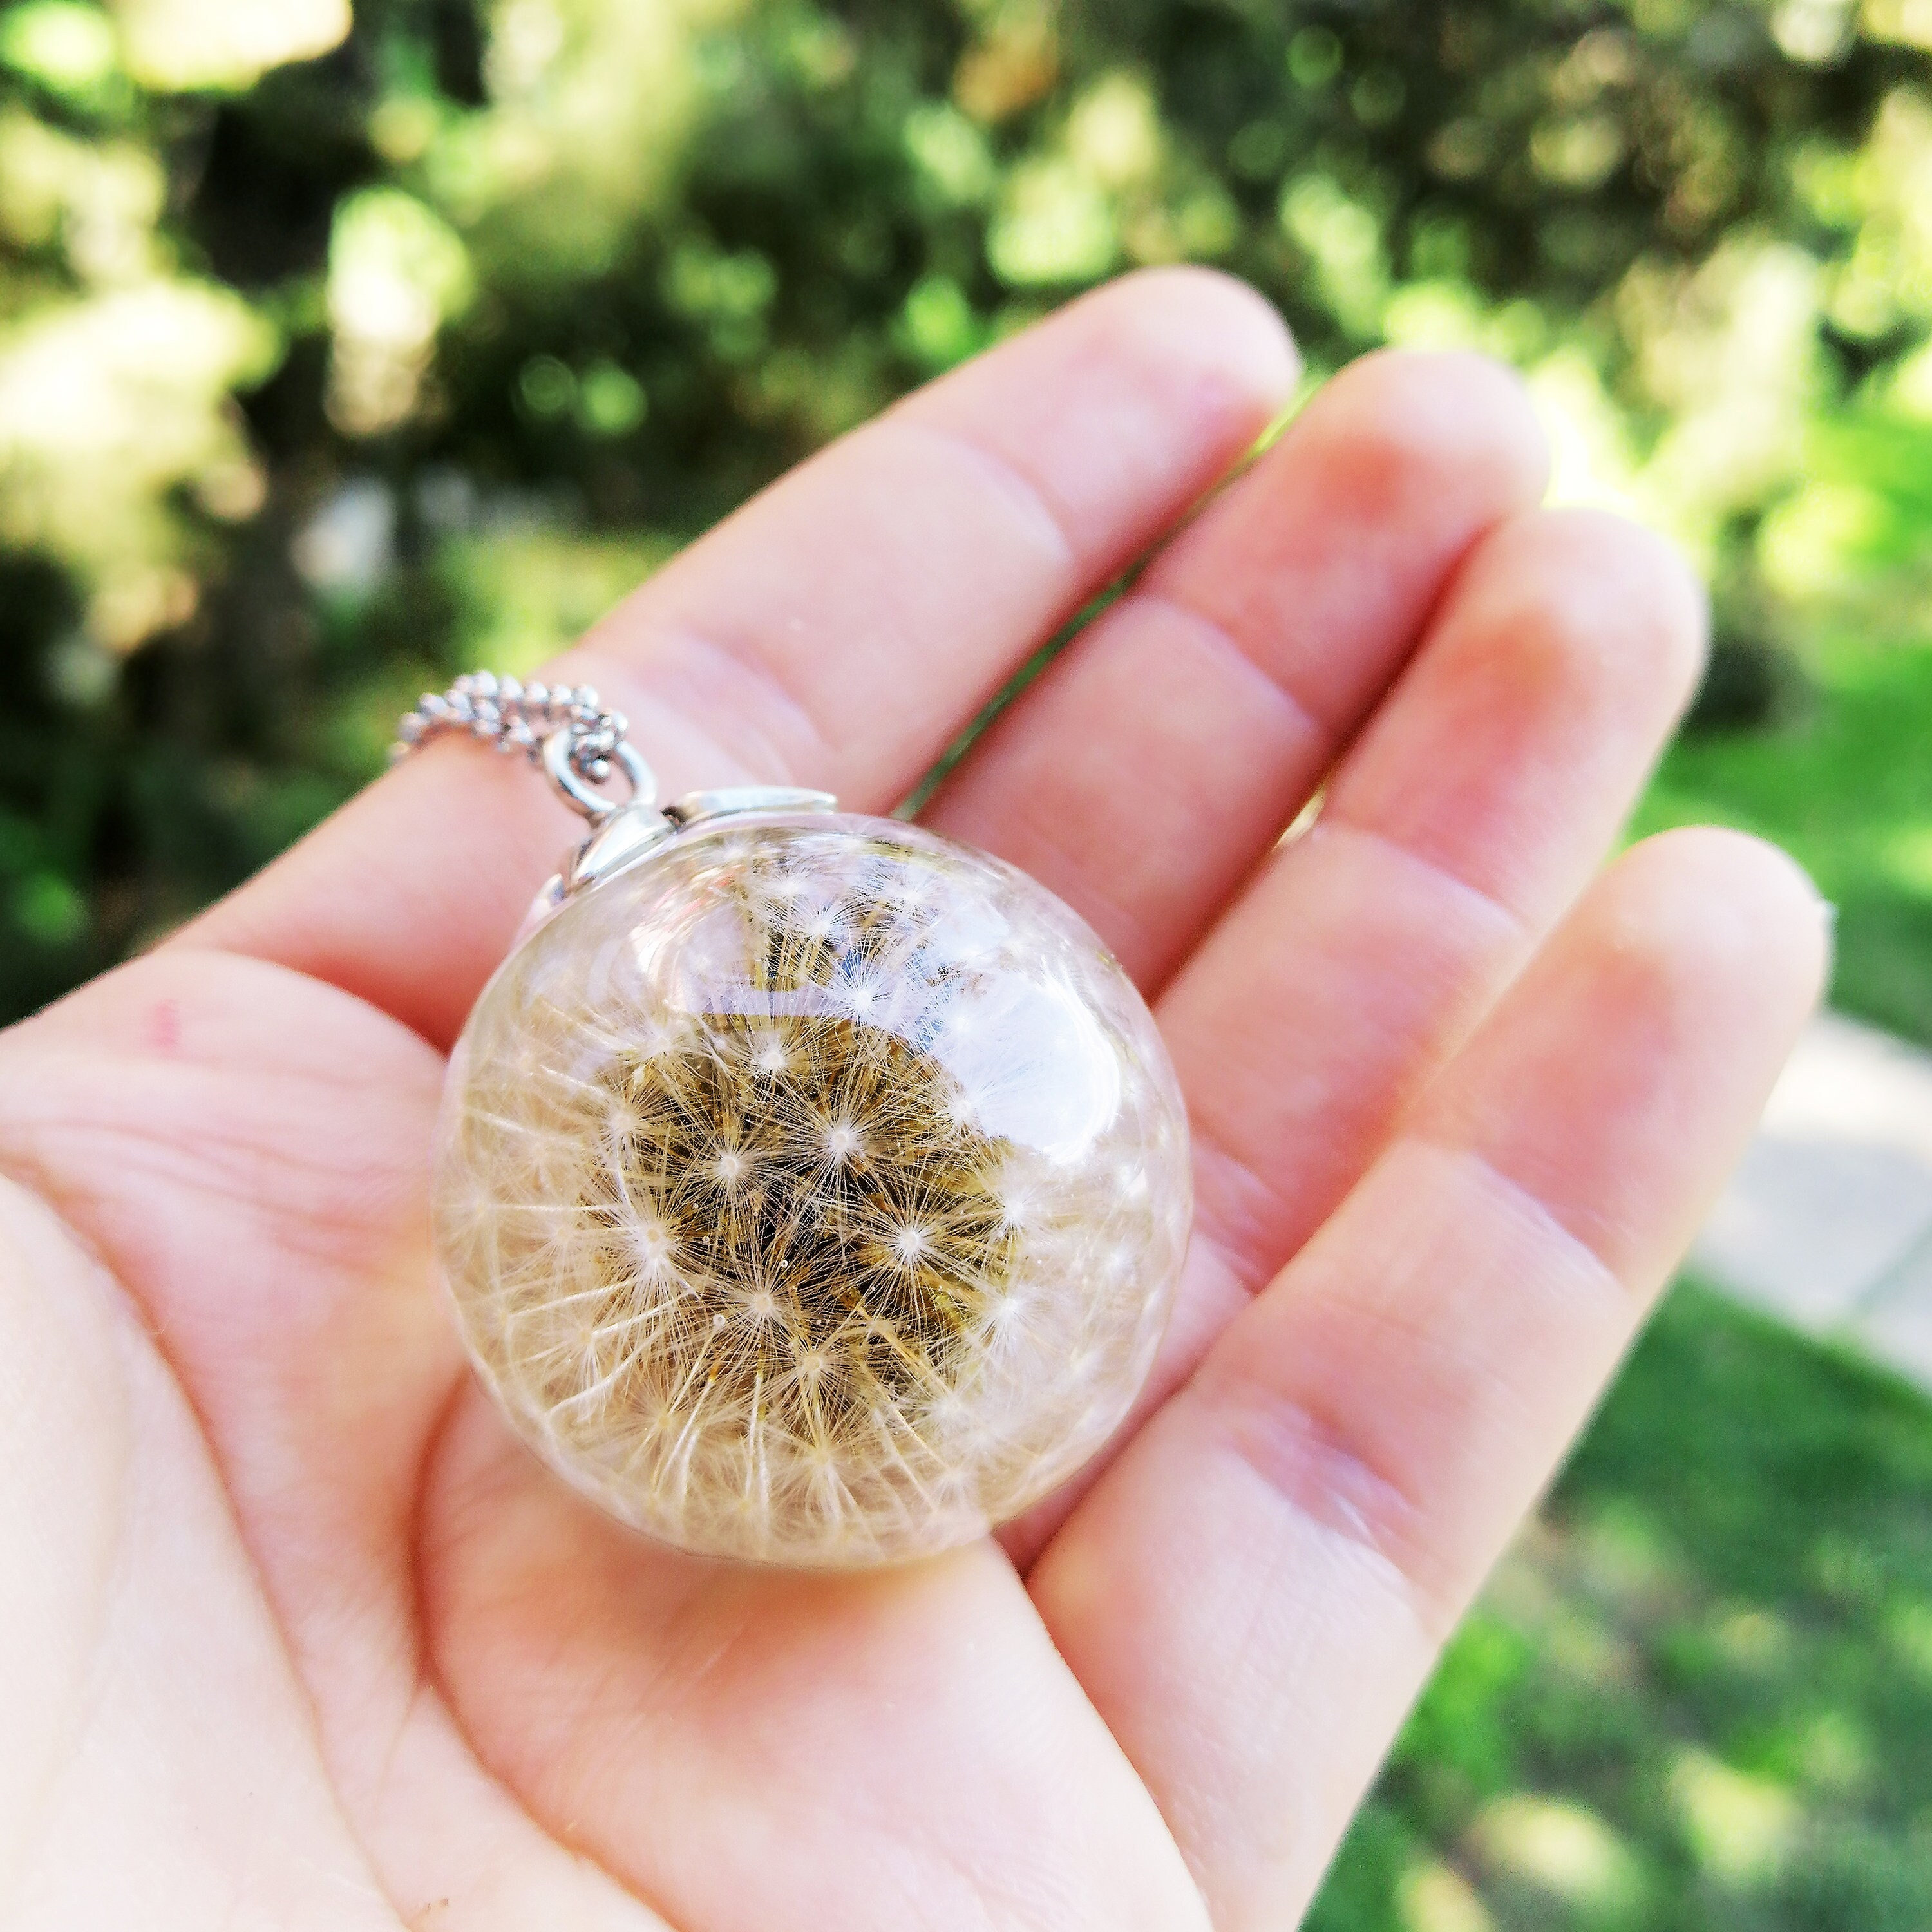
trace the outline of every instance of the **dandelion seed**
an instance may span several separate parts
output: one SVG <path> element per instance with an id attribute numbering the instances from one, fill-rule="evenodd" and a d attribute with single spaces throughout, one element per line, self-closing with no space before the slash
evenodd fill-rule
<path id="1" fill-rule="evenodd" d="M 1017 1292 L 1010 1292 L 992 1310 L 991 1316 L 992 1324 L 996 1330 L 1004 1332 L 1016 1328 L 1023 1321 L 1027 1311 L 1024 1298 Z"/>
<path id="2" fill-rule="evenodd" d="M 676 1250 L 676 1241 L 669 1228 L 654 1214 L 640 1214 L 632 1223 L 628 1234 L 630 1250 L 642 1277 L 655 1282 L 670 1274 Z"/>

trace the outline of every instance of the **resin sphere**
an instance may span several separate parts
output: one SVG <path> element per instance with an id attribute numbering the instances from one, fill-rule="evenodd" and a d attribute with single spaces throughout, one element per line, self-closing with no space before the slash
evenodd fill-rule
<path id="1" fill-rule="evenodd" d="M 1078 1466 L 1119 1423 L 1148 1368 L 1172 1300 L 1191 1201 L 1184 1113 L 1166 1052 L 1140 997 L 1084 924 L 1038 884 L 1002 862 L 890 820 L 806 814 L 726 819 L 689 828 L 617 874 L 566 901 L 512 956 L 479 1000 L 451 1066 L 435 1178 L 437 1248 L 464 1334 L 486 1382 L 520 1432 L 558 1472 L 629 1523 L 690 1551 L 778 1562 L 846 1566 L 900 1559 L 957 1544 L 1019 1511 Z"/>

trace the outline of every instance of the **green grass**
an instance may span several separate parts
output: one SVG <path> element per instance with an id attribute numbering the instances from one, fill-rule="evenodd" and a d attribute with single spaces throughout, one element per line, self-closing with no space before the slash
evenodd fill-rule
<path id="1" fill-rule="evenodd" d="M 1772 730 L 1692 738 L 1672 748 L 1638 818 L 1640 832 L 1703 819 L 1734 824 L 1777 840 L 1803 862 L 1838 910 L 1838 959 L 1832 1002 L 1900 1033 L 1932 1043 L 1932 640 L 1882 642 L 1841 636 L 1819 643 L 1806 654 L 1809 689 L 1791 704 L 1790 720 Z"/>
<path id="2" fill-rule="evenodd" d="M 1932 1922 L 1932 1406 L 1892 1380 L 1687 1286 L 1668 1301 L 1534 1524 L 1459 1634 L 1344 1850 L 1310 1924 L 1324 1932 L 1918 1932 Z"/>

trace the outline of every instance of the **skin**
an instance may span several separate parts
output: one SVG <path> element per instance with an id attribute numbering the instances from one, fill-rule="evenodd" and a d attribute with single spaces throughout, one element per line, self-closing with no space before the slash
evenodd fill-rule
<path id="1" fill-rule="evenodd" d="M 1665 544 L 1607 516 L 1540 510 L 1544 450 L 1514 379 L 1472 357 L 1371 356 L 1331 381 L 1266 455 L 1179 529 L 1292 392 L 1293 352 L 1273 313 L 1225 279 L 1178 270 L 1118 282 L 923 392 L 782 480 L 614 611 L 559 669 L 624 709 L 666 790 L 760 781 L 830 788 L 854 809 L 888 809 L 1017 664 L 1130 561 L 1152 561 L 978 744 L 927 812 L 932 824 L 1023 865 L 1090 919 L 1155 1002 L 1193 1114 L 1200 1205 L 1180 1306 L 1146 1400 L 1106 1456 L 1003 1538 L 888 1573 L 833 1577 L 730 1569 L 652 1546 L 605 1520 L 542 1474 L 472 1387 L 430 1279 L 424 1161 L 445 1050 L 573 825 L 526 769 L 446 743 L 385 777 L 274 866 L 166 944 L 0 1038 L 0 1909 L 12 1927 L 574 1928 L 584 1932 L 1288 1928 L 1295 1923 L 1438 1646 L 1577 1430 L 1736 1154 L 1825 972 L 1826 922 L 1808 882 L 1780 854 L 1729 832 L 1673 833 L 1598 868 L 1699 670 L 1702 600 Z M 1312 830 L 1280 835 L 1324 784 Z"/>

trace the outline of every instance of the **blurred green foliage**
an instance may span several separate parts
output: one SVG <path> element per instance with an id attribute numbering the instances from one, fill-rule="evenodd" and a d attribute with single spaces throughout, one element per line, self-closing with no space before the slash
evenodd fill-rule
<path id="1" fill-rule="evenodd" d="M 1753 730 L 1696 734 L 1673 747 L 1637 818 L 1639 832 L 1678 823 L 1724 822 L 1775 840 L 1797 856 L 1837 909 L 1838 957 L 1834 1001 L 1907 1036 L 1932 1042 L 1932 640 L 1832 628 L 1807 641 L 1804 690 L 1778 700 L 1779 714 Z"/>
<path id="2" fill-rule="evenodd" d="M 0 10 L 0 640 L 10 690 L 0 739 L 0 1014 L 22 1012 L 172 922 L 269 855 L 375 770 L 391 716 L 418 686 L 478 662 L 526 669 L 686 539 L 812 447 L 1085 284 L 1135 262 L 1206 260 L 1252 279 L 1290 316 L 1317 372 L 1378 341 L 1478 344 L 1521 364 L 1551 416 L 1563 494 L 1628 503 L 1677 530 L 1717 579 L 1724 620 L 1706 722 L 1756 727 L 1804 703 L 1806 626 L 1846 600 L 1902 635 L 1922 622 L 1932 405 L 1932 0 L 15 0 Z"/>
<path id="3" fill-rule="evenodd" d="M 1339 1862 L 1309 1932 L 1918 1932 L 1932 1918 L 1932 1462 L 1924 1399 L 1873 1372 L 1688 1287 L 1678 1289 L 1646 1336 L 1545 1510 L 1459 1634 Z"/>

